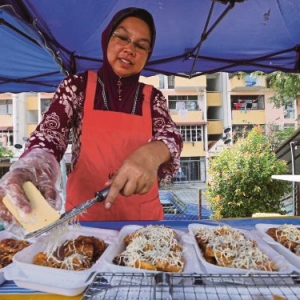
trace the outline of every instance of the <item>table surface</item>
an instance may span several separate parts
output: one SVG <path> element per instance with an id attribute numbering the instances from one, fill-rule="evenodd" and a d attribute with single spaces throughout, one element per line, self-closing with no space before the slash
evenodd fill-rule
<path id="1" fill-rule="evenodd" d="M 255 225 L 259 223 L 270 224 L 287 224 L 300 225 L 300 217 L 265 217 L 263 218 L 245 218 L 231 219 L 209 220 L 178 221 L 136 221 L 100 222 L 82 222 L 81 225 L 89 227 L 109 229 L 120 230 L 123 226 L 130 225 L 140 225 L 144 226 L 148 224 L 169 226 L 176 229 L 187 231 L 188 225 L 192 223 L 195 224 L 222 225 L 226 225 L 249 230 L 255 229 Z M 71 297 L 44 293 L 37 291 L 29 290 L 17 287 L 13 281 L 5 281 L 0 287 L 0 299 L 10 300 L 11 299 L 15 300 L 20 299 L 24 300 L 28 299 L 33 300 L 38 299 L 42 300 L 65 299 L 70 299 L 74 300 L 81 299 L 82 295 Z"/>

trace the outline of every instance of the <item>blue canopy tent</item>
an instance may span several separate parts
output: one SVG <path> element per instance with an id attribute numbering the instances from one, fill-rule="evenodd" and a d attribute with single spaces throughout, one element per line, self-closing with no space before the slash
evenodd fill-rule
<path id="1" fill-rule="evenodd" d="M 200 75 L 223 71 L 233 73 L 239 71 L 249 72 L 260 71 L 268 73 L 279 70 L 291 73 L 298 73 L 300 69 L 300 0 L 192 0 L 185 1 L 177 0 L 52 0 L 0 0 L 0 92 L 16 92 L 36 91 L 53 92 L 65 75 L 82 72 L 88 69 L 98 69 L 102 61 L 100 42 L 101 33 L 115 12 L 125 7 L 132 6 L 145 8 L 153 14 L 157 28 L 157 38 L 153 54 L 143 74 L 147 76 L 158 74 L 173 75 L 191 78 Z"/>

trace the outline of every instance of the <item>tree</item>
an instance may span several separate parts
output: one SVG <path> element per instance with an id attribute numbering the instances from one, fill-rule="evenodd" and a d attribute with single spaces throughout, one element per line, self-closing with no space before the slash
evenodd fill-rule
<path id="1" fill-rule="evenodd" d="M 218 156 L 212 158 L 208 171 L 210 178 L 206 191 L 206 197 L 213 212 L 213 218 L 217 219 L 221 218 L 236 217 L 250 217 L 254 213 L 260 212 L 269 213 L 284 213 L 280 199 L 292 188 L 289 182 L 271 179 L 271 175 L 276 174 L 284 174 L 288 172 L 288 168 L 285 161 L 276 159 L 275 153 L 269 150 L 271 146 L 267 138 L 262 132 L 260 127 L 253 128 L 245 139 L 239 139 L 236 144 L 228 148 L 224 148 Z"/>
<path id="2" fill-rule="evenodd" d="M 266 133 L 268 140 L 271 145 L 271 149 L 275 149 L 279 147 L 283 142 L 290 138 L 295 131 L 296 130 L 292 127 L 288 128 L 283 128 L 281 131 L 278 127 L 278 124 L 277 126 L 274 122 L 266 125 Z"/>
<path id="3" fill-rule="evenodd" d="M 274 104 L 275 108 L 279 108 L 286 105 L 291 105 L 295 99 L 297 100 L 300 96 L 300 78 L 299 74 L 290 74 L 277 71 L 266 76 L 269 81 L 270 88 L 274 89 L 274 95 L 269 98 L 269 102 Z"/>
<path id="4" fill-rule="evenodd" d="M 3 158 L 9 158 L 13 157 L 13 153 L 12 151 L 7 149 L 0 143 L 0 159 Z"/>

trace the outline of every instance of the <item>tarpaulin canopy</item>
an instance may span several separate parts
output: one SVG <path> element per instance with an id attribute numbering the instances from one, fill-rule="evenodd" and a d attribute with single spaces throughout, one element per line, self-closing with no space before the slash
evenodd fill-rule
<path id="1" fill-rule="evenodd" d="M 159 74 L 182 76 L 188 78 L 222 71 L 231 73 L 239 71 L 249 72 L 262 71 L 268 73 L 278 70 L 293 73 L 299 72 L 300 30 L 300 0 L 135 0 L 0 0 L 0 92 L 46 91 L 52 93 L 65 75 L 84 71 L 88 69 L 98 69 L 102 61 L 102 51 L 100 45 L 101 33 L 115 13 L 122 8 L 132 6 L 145 8 L 153 14 L 157 29 L 157 39 L 151 59 L 142 75 L 147 76 Z"/>

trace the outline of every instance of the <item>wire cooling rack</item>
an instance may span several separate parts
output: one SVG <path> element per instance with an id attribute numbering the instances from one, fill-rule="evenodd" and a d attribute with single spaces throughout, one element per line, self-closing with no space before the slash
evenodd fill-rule
<path id="1" fill-rule="evenodd" d="M 212 300 L 219 299 L 226 300 L 230 299 L 239 300 L 245 300 L 249 299 L 260 300 L 295 300 L 300 298 L 300 274 L 247 274 L 210 275 L 202 274 L 192 274 L 146 273 L 98 273 L 91 284 L 87 288 L 84 293 L 82 300 L 107 300 L 111 299 L 118 300 L 199 300 L 206 299 Z"/>

